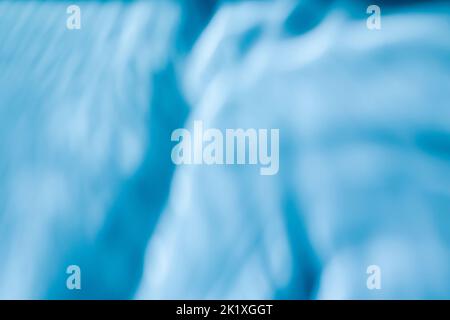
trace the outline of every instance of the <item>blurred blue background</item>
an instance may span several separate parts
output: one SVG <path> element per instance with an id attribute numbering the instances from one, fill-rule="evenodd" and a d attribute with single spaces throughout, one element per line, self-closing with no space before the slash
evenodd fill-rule
<path id="1" fill-rule="evenodd" d="M 5 299 L 198 299 L 261 299 L 450 299 L 450 5 L 448 1 L 331 1 L 289 0 L 269 1 L 0 1 L 0 298 Z M 280 172 L 274 176 L 261 176 L 252 166 L 173 166 L 170 156 L 172 130 L 191 125 L 197 119 L 217 128 L 280 128 Z M 382 30 L 367 30 L 367 8 L 371 3 L 381 6 Z M 67 7 L 73 3 L 81 8 L 81 30 L 66 29 Z M 78 265 L 81 269 L 81 290 L 66 289 L 67 265 Z M 382 289 L 370 291 L 366 285 L 368 265 L 380 266 Z"/>

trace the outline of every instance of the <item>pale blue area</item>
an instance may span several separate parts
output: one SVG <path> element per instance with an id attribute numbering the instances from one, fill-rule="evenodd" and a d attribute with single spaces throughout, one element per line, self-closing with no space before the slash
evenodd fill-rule
<path id="1" fill-rule="evenodd" d="M 366 28 L 366 4 L 361 1 L 276 1 L 22 1 L 0 1 L 0 299 L 55 298 L 61 299 L 84 298 L 246 298 L 329 299 L 450 298 L 450 36 L 450 8 L 447 1 L 382 3 L 382 30 L 372 32 Z M 274 176 L 260 176 L 256 166 L 182 166 L 175 168 L 170 159 L 172 130 L 190 125 L 197 119 L 214 128 L 280 128 L 280 172 Z M 82 291 L 71 291 L 66 289 L 66 266 L 74 264 L 82 267 Z M 82 11 L 82 30 L 66 30 L 67 5 L 78 4 Z M 366 267 L 377 264 L 382 270 L 382 290 L 366 289 Z"/>

